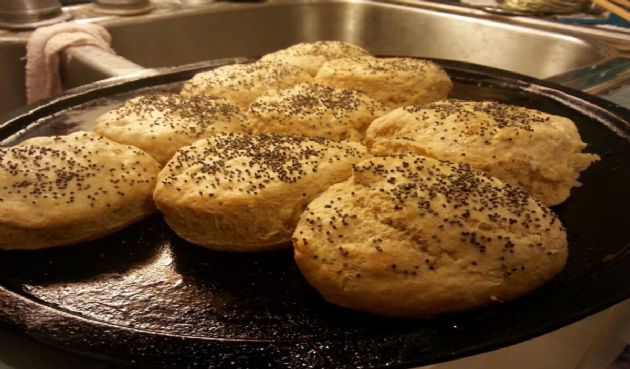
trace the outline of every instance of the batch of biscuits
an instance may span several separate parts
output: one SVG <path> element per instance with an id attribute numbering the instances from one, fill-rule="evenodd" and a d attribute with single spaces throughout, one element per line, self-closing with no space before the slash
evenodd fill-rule
<path id="1" fill-rule="evenodd" d="M 453 84 L 445 71 L 433 62 L 411 58 L 377 58 L 355 45 L 336 40 L 298 44 L 264 56 L 255 63 L 227 65 L 200 73 L 185 83 L 180 93 L 138 96 L 98 118 L 93 132 L 81 131 L 62 136 L 32 138 L 0 152 L 0 248 L 9 250 L 34 249 L 80 244 L 108 235 L 158 211 L 172 230 L 189 243 L 227 252 L 255 252 L 294 247 L 295 261 L 307 281 L 329 302 L 352 309 L 388 316 L 423 318 L 446 312 L 466 310 L 516 298 L 537 288 L 559 273 L 568 257 L 566 230 L 549 206 L 564 202 L 578 183 L 579 174 L 599 157 L 582 151 L 585 147 L 572 120 L 534 110 L 490 101 L 468 101 L 447 99 Z"/>

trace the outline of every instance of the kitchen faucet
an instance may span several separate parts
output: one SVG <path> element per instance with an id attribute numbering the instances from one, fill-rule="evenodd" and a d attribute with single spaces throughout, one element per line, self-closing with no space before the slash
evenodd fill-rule
<path id="1" fill-rule="evenodd" d="M 145 13 L 150 11 L 154 8 L 150 0 L 92 0 L 95 6 L 95 10 L 101 13 L 119 15 L 133 15 Z"/>
<path id="2" fill-rule="evenodd" d="M 19 30 L 32 29 L 64 21 L 69 19 L 70 15 L 62 10 L 62 6 L 59 0 L 0 0 L 0 28 Z M 145 13 L 150 11 L 154 8 L 150 0 L 93 0 L 95 11 L 103 14 L 126 15 L 132 15 Z"/>
<path id="3" fill-rule="evenodd" d="M 67 20 L 71 17 L 63 12 L 59 0 L 2 0 L 0 3 L 0 28 L 14 29 L 18 30 L 23 29 L 31 29 Z"/>

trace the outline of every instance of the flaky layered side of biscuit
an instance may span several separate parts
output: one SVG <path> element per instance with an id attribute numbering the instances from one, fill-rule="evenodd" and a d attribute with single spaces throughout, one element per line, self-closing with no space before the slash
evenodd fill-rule
<path id="1" fill-rule="evenodd" d="M 306 204 L 332 184 L 350 177 L 352 164 L 369 156 L 367 149 L 358 143 L 333 141 L 328 139 L 290 136 L 220 134 L 210 138 L 201 140 L 179 150 L 160 173 L 154 195 L 157 206 L 162 211 L 169 226 L 181 237 L 192 243 L 219 250 L 234 251 L 257 251 L 286 247 L 296 223 Z"/>
<path id="2" fill-rule="evenodd" d="M 355 165 L 352 177 L 331 187 L 310 203 L 301 217 L 293 236 L 296 262 L 305 277 L 328 301 L 345 307 L 387 316 L 410 317 L 426 317 L 441 313 L 466 310 L 487 305 L 492 302 L 509 300 L 530 292 L 555 276 L 565 265 L 567 257 L 567 243 L 565 230 L 555 214 L 525 192 L 463 164 L 454 164 L 412 154 L 398 156 L 369 158 Z"/>
<path id="3" fill-rule="evenodd" d="M 0 240 L 0 249 L 33 249 L 73 244 L 98 238 L 122 228 L 156 211 L 151 195 L 160 166 L 151 156 L 134 147 L 118 144 L 91 132 L 77 132 L 67 136 L 40 137 L 28 140 L 14 147 L 0 149 Z"/>

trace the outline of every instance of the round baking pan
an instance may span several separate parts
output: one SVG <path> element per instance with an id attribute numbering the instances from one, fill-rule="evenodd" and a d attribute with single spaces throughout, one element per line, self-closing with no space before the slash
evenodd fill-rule
<path id="1" fill-rule="evenodd" d="M 292 250 L 250 254 L 215 252 L 186 243 L 171 232 L 158 214 L 107 237 L 76 246 L 48 250 L 0 252 L 0 325 L 52 346 L 103 359 L 143 367 L 190 368 L 354 368 L 409 367 L 443 361 L 495 349 L 552 331 L 630 297 L 630 142 L 629 111 L 599 98 L 538 80 L 495 69 L 453 61 L 437 61 L 447 69 L 455 84 L 452 97 L 477 100 L 490 99 L 537 109 L 573 119 L 588 146 L 586 150 L 602 157 L 580 176 L 584 186 L 574 189 L 568 201 L 553 208 L 568 230 L 570 254 L 567 266 L 555 279 L 534 292 L 519 299 L 463 313 L 441 315 L 431 319 L 417 320 L 380 318 L 327 304 L 304 280 L 293 261 Z M 94 116 L 138 94 L 160 91 L 175 91 L 197 71 L 241 60 L 218 60 L 198 65 L 162 70 L 151 76 L 125 78 L 96 83 L 69 92 L 57 98 L 13 112 L 0 123 L 0 140 L 7 146 L 31 136 L 61 134 L 89 126 Z"/>

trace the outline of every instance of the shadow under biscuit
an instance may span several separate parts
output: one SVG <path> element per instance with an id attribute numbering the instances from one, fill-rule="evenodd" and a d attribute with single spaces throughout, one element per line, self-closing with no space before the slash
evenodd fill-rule
<path id="1" fill-rule="evenodd" d="M 291 337 L 299 333 L 304 340 L 308 337 L 334 337 L 346 335 L 384 333 L 395 331 L 406 331 L 418 324 L 426 324 L 425 322 L 381 317 L 340 307 L 327 302 L 304 279 L 293 259 L 293 250 L 288 243 L 286 249 L 273 251 L 248 253 L 216 251 L 191 244 L 175 236 L 171 243 L 175 269 L 189 286 L 193 286 L 198 291 L 189 297 L 195 300 L 189 303 L 204 311 L 203 318 L 207 320 L 216 320 L 238 326 L 243 322 L 244 332 L 250 332 L 254 338 L 263 338 L 272 331 L 279 337 Z"/>
<path id="2" fill-rule="evenodd" d="M 152 216 L 105 237 L 75 245 L 36 250 L 0 250 L 0 282 L 5 285 L 12 285 L 17 286 L 24 284 L 45 285 L 66 282 L 84 281 L 97 278 L 101 275 L 111 273 L 123 273 L 134 266 L 150 258 L 156 251 L 156 246 L 164 242 L 169 236 L 170 231 L 159 216 Z"/>
<path id="3" fill-rule="evenodd" d="M 277 310 L 292 309 L 298 305 L 302 305 L 305 300 L 313 299 L 313 295 L 298 269 L 293 260 L 293 251 L 288 243 L 286 249 L 263 252 L 231 252 L 217 251 L 192 244 L 178 237 L 174 237 L 171 243 L 176 272 L 183 276 L 186 281 L 223 299 L 224 303 L 237 310 L 248 309 L 262 311 L 272 306 Z"/>

